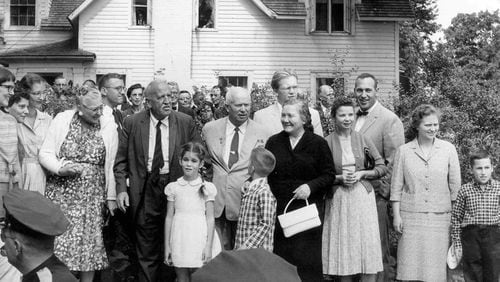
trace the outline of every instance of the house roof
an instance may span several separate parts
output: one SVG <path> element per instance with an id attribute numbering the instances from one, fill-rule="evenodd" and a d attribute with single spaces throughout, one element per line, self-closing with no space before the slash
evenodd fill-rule
<path id="1" fill-rule="evenodd" d="M 69 30 L 72 28 L 71 24 L 68 20 L 68 16 L 85 1 L 83 0 L 52 0 L 49 12 L 48 18 L 42 20 L 41 24 L 41 28 L 47 30 Z"/>
<path id="2" fill-rule="evenodd" d="M 408 0 L 362 0 L 360 4 L 356 4 L 356 10 L 360 20 L 391 21 L 395 21 L 406 20 L 414 18 L 414 14 L 411 8 Z M 304 19 L 307 14 L 305 4 L 299 0 L 252 0 L 260 9 L 270 17 L 274 19 Z"/>
<path id="3" fill-rule="evenodd" d="M 306 9 L 304 3 L 297 0 L 252 0 L 263 12 L 271 18 L 276 19 L 305 19 L 307 14 Z"/>
<path id="4" fill-rule="evenodd" d="M 306 13 L 305 4 L 296 0 L 262 0 L 263 3 L 270 9 L 274 11 L 277 15 L 286 16 L 300 16 L 305 17 Z"/>
<path id="5" fill-rule="evenodd" d="M 0 54 L 0 60 L 9 62 L 16 61 L 21 61 L 34 60 L 38 61 L 42 60 L 62 60 L 82 62 L 93 62 L 96 57 L 95 53 L 90 52 L 80 49 L 74 48 L 72 39 L 49 44 L 35 46 L 22 49 L 19 49 Z"/>
<path id="6" fill-rule="evenodd" d="M 408 0 L 362 0 L 360 4 L 356 4 L 356 10 L 360 20 L 397 20 L 395 21 L 413 19 L 415 16 L 413 11 L 410 5 Z"/>

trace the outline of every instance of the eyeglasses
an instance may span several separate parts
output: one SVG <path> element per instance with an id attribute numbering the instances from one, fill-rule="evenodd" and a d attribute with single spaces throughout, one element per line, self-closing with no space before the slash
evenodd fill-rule
<path id="1" fill-rule="evenodd" d="M 110 89 L 114 89 L 119 92 L 126 92 L 126 88 L 122 86 L 117 86 L 119 87 L 106 87 L 104 88 Z"/>
<path id="2" fill-rule="evenodd" d="M 81 105 L 88 110 L 93 112 L 94 113 L 98 113 L 103 111 L 104 105 L 102 104 L 99 106 L 95 108 L 90 108 L 82 104 Z"/>
<path id="3" fill-rule="evenodd" d="M 12 85 L 0 85 L 0 86 L 4 88 L 9 92 L 13 92 L 15 87 Z"/>
<path id="4" fill-rule="evenodd" d="M 68 85 L 65 83 L 55 83 L 54 85 L 58 87 L 63 87 Z"/>

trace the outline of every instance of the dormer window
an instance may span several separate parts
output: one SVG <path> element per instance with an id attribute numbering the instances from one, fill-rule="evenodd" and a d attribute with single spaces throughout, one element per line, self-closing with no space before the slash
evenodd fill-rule
<path id="1" fill-rule="evenodd" d="M 10 26 L 35 26 L 35 20 L 36 0 L 10 0 Z"/>
<path id="2" fill-rule="evenodd" d="M 343 32 L 351 33 L 351 0 L 312 0 L 313 10 L 313 18 L 312 22 L 313 26 L 313 32 L 322 33 L 329 33 L 327 34 Z"/>

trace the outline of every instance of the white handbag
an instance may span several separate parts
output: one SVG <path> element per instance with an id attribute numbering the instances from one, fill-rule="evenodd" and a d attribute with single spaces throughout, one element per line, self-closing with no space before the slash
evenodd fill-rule
<path id="1" fill-rule="evenodd" d="M 308 230 L 321 225 L 321 223 L 316 205 L 314 204 L 309 205 L 309 204 L 306 198 L 306 206 L 302 208 L 287 213 L 287 209 L 291 203 L 295 198 L 292 198 L 286 206 L 283 214 L 278 216 L 278 220 L 283 230 L 284 236 L 287 238 L 292 236 L 298 233 Z"/>

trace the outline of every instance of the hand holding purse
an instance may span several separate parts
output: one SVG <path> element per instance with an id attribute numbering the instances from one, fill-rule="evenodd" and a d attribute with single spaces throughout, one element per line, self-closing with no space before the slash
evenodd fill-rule
<path id="1" fill-rule="evenodd" d="M 313 228 L 321 225 L 317 208 L 315 204 L 309 204 L 306 198 L 306 206 L 302 208 L 287 213 L 287 209 L 291 203 L 296 198 L 292 198 L 286 206 L 283 214 L 278 216 L 278 220 L 283 230 L 284 236 L 288 238 L 296 234 Z"/>

